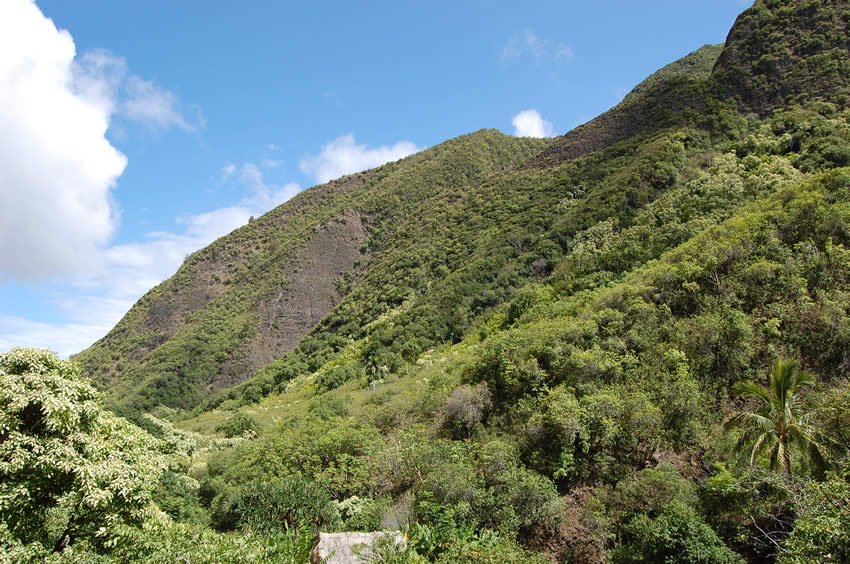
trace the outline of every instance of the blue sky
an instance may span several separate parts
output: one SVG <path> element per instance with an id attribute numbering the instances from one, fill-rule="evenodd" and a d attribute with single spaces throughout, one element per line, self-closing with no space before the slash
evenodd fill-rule
<path id="1" fill-rule="evenodd" d="M 122 0 L 4 0 L 0 11 L 0 139 L 0 351 L 15 345 L 50 347 L 64 355 L 76 353 L 104 334 L 143 292 L 175 271 L 186 254 L 305 188 L 338 175 L 376 165 L 467 132 L 492 126 L 510 134 L 560 135 L 612 106 L 649 73 L 706 43 L 722 42 L 736 15 L 750 4 L 741 0 L 576 1 L 511 3 L 490 1 L 372 2 L 313 2 L 295 6 L 276 1 Z"/>

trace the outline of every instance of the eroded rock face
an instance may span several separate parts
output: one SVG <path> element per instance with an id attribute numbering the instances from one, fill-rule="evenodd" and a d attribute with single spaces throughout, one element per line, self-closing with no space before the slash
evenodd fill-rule
<path id="1" fill-rule="evenodd" d="M 362 256 L 361 249 L 368 236 L 358 213 L 350 211 L 318 227 L 311 239 L 286 262 L 278 266 L 286 280 L 286 284 L 274 290 L 257 304 L 257 324 L 256 333 L 245 346 L 247 353 L 236 362 L 226 362 L 222 364 L 219 375 L 213 383 L 215 388 L 228 387 L 243 381 L 245 377 L 291 350 L 341 299 L 338 285 L 346 274 L 356 281 L 359 277 L 355 267 Z"/>
<path id="2" fill-rule="evenodd" d="M 378 541 L 394 543 L 402 549 L 407 545 L 402 533 L 395 531 L 389 532 L 355 533 L 320 533 L 317 544 L 312 552 L 311 563 L 346 564 L 357 564 L 370 562 L 374 556 L 372 549 L 373 544 Z"/>

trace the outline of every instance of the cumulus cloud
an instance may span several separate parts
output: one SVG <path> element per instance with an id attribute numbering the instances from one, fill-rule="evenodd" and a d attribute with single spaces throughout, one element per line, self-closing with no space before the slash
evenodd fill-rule
<path id="1" fill-rule="evenodd" d="M 289 183 L 281 185 L 268 184 L 260 167 L 253 163 L 248 162 L 243 164 L 240 170 L 240 180 L 251 191 L 251 195 L 241 201 L 240 206 L 260 213 L 264 213 L 269 210 L 282 204 L 300 191 L 301 187 L 296 183 Z"/>
<path id="2" fill-rule="evenodd" d="M 300 167 L 303 172 L 310 175 L 319 183 L 324 183 L 348 174 L 375 167 L 388 162 L 397 160 L 422 150 L 410 141 L 400 141 L 391 146 L 383 146 L 372 148 L 357 143 L 353 134 L 345 134 L 324 145 L 318 155 L 305 157 L 300 163 Z"/>
<path id="3" fill-rule="evenodd" d="M 127 158 L 111 145 L 105 134 L 113 121 L 127 120 L 158 129 L 175 128 L 190 130 L 204 126 L 201 109 L 192 107 L 193 119 L 186 119 L 174 94 L 129 72 L 126 60 L 106 50 L 92 50 L 77 56 L 71 34 L 56 27 L 31 0 L 1 0 L 0 5 L 0 281 L 48 279 L 44 297 L 56 308 L 57 322 L 36 320 L 0 313 L 0 352 L 14 346 L 47 346 L 66 356 L 78 352 L 106 333 L 142 294 L 174 272 L 189 254 L 288 199 L 301 189 L 297 184 L 270 185 L 256 165 L 226 165 L 221 173 L 240 181 L 247 194 L 234 205 L 178 218 L 174 231 L 150 233 L 140 241 L 109 246 L 118 222 L 118 209 L 110 194 L 127 165 Z"/>
<path id="4" fill-rule="evenodd" d="M 4 0 L 0 6 L 0 280 L 7 278 L 33 279 L 59 272 L 74 271 L 97 259 L 97 248 L 109 241 L 116 225 L 116 213 L 110 198 L 110 191 L 124 170 L 127 160 L 105 137 L 113 107 L 107 92 L 110 86 L 92 81 L 81 83 L 79 92 L 73 85 L 75 44 L 67 32 L 58 30 L 39 10 L 31 0 Z"/>
<path id="5" fill-rule="evenodd" d="M 189 130 L 195 127 L 179 111 L 176 95 L 129 72 L 125 60 L 105 50 L 93 50 L 76 57 L 74 40 L 66 30 L 59 30 L 31 0 L 3 0 L 0 4 L 0 282 L 10 279 L 29 280 L 95 269 L 103 259 L 101 251 L 115 233 L 119 212 L 110 194 L 128 161 L 107 139 L 106 133 L 114 116 L 158 128 L 176 127 Z"/>
<path id="6" fill-rule="evenodd" d="M 513 60 L 525 57 L 530 57 L 538 61 L 545 59 L 558 60 L 569 58 L 573 56 L 573 52 L 571 48 L 563 43 L 542 38 L 532 30 L 526 30 L 522 35 L 509 38 L 506 44 L 503 46 L 501 55 L 503 60 Z"/>
<path id="7" fill-rule="evenodd" d="M 516 114 L 512 119 L 512 124 L 514 127 L 514 135 L 522 137 L 535 137 L 540 138 L 553 136 L 553 127 L 551 123 L 543 119 L 539 112 L 533 109 L 527 109 Z"/>

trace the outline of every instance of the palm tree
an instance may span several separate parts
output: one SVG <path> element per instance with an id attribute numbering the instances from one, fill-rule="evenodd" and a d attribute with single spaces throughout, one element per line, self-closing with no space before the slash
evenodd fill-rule
<path id="1" fill-rule="evenodd" d="M 750 465 L 754 464 L 759 455 L 768 451 L 770 469 L 774 470 L 781 465 L 784 472 L 790 476 L 792 467 L 791 448 L 795 447 L 807 454 L 815 467 L 821 470 L 825 464 L 824 454 L 825 446 L 819 441 L 819 435 L 814 424 L 815 410 L 801 394 L 804 388 L 814 383 L 814 377 L 806 372 L 799 370 L 797 361 L 776 360 L 771 371 L 769 388 L 750 382 L 737 382 L 733 388 L 734 392 L 744 398 L 758 400 L 754 410 L 740 412 L 726 422 L 725 427 L 737 427 L 742 431 L 736 446 L 739 451 L 747 448 L 750 452 Z"/>

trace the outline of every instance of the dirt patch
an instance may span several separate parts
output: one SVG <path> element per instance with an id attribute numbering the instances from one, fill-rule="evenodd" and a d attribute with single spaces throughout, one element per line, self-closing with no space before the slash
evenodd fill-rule
<path id="1" fill-rule="evenodd" d="M 343 278 L 347 275 L 356 283 L 359 277 L 356 268 L 361 255 L 361 249 L 368 236 L 358 213 L 349 211 L 317 228 L 316 232 L 292 260 L 288 260 L 279 267 L 288 283 L 266 296 L 257 306 L 258 322 L 257 331 L 245 348 L 246 354 L 237 361 L 225 363 L 213 386 L 220 387 L 232 386 L 247 378 L 250 374 L 288 352 L 320 321 L 339 303 L 342 297 L 339 290 Z"/>
<path id="2" fill-rule="evenodd" d="M 157 291 L 147 298 L 148 303 L 139 327 L 138 332 L 150 331 L 154 337 L 128 354 L 128 358 L 137 362 L 176 334 L 197 312 L 227 293 L 238 271 L 268 250 L 274 239 L 268 237 L 265 226 L 300 222 L 307 210 L 323 205 L 335 198 L 367 185 L 373 177 L 368 173 L 356 173 L 303 192 L 293 198 L 298 205 L 280 206 L 254 221 L 254 227 L 240 228 L 189 257 L 179 271 Z M 250 373 L 292 347 L 329 310 L 327 303 L 338 301 L 322 278 L 328 276 L 338 263 L 349 271 L 350 257 L 357 252 L 365 237 L 360 217 L 349 213 L 321 227 L 306 248 L 295 254 L 299 258 L 282 265 L 286 276 L 292 283 L 260 306 L 260 322 L 268 326 L 268 316 L 263 314 L 270 307 L 276 310 L 284 309 L 279 300 L 290 300 L 292 292 L 296 293 L 295 306 L 279 320 L 280 335 L 273 337 L 274 328 L 257 328 L 262 337 L 254 340 L 223 365 L 217 378 L 210 388 L 238 383 Z M 303 307 L 296 295 L 303 293 L 314 304 Z M 314 281 L 304 280 L 312 276 Z"/>

